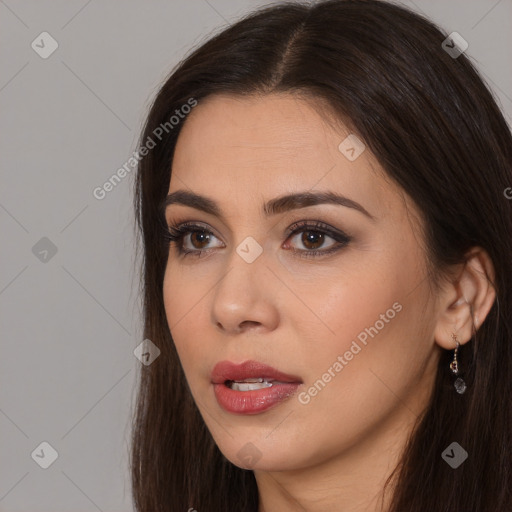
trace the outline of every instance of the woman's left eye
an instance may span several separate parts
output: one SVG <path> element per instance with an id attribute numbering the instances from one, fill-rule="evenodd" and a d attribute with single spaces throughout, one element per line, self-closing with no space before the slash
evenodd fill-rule
<path id="1" fill-rule="evenodd" d="M 291 239 L 297 241 L 294 243 L 301 243 L 306 250 L 316 250 L 320 248 L 326 249 L 332 246 L 336 241 L 331 237 L 322 232 L 316 231 L 303 231 L 294 235 Z M 326 245 L 326 243 L 330 238 L 331 244 Z"/>
<path id="2" fill-rule="evenodd" d="M 351 241 L 351 237 L 340 231 L 334 229 L 322 223 L 318 222 L 313 224 L 305 223 L 298 223 L 291 227 L 291 235 L 287 238 L 296 244 L 303 246 L 303 248 L 292 248 L 293 251 L 299 253 L 303 256 L 308 257 L 327 254 L 334 252 L 347 245 Z M 289 245 L 287 241 L 286 245 Z"/>

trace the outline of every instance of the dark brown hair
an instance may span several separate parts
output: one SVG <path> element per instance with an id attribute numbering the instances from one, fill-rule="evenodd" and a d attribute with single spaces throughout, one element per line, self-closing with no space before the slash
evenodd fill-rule
<path id="1" fill-rule="evenodd" d="M 375 0 L 331 0 L 304 5 L 296 3 L 273 5 L 247 16 L 204 43 L 177 66 L 158 93 L 147 118 L 141 144 L 154 137 L 154 131 L 192 98 L 198 102 L 216 93 L 240 95 L 286 92 L 321 100 L 363 140 L 391 179 L 398 183 L 420 210 L 426 230 L 425 251 L 434 284 L 445 278 L 450 265 L 464 263 L 468 250 L 477 245 L 486 250 L 494 264 L 497 299 L 483 324 L 461 351 L 459 358 L 469 388 L 463 396 L 455 393 L 447 367 L 453 352 L 445 351 L 441 358 L 431 401 L 411 436 L 402 459 L 394 473 L 394 492 L 390 512 L 510 512 L 512 508 L 511 374 L 512 352 L 512 202 L 505 197 L 504 190 L 512 185 L 512 140 L 510 131 L 494 99 L 465 54 L 453 59 L 441 46 L 447 35 L 426 19 L 397 5 Z M 187 511 L 191 506 L 199 512 L 255 512 L 258 508 L 258 490 L 253 473 L 231 464 L 217 448 L 192 398 L 167 324 L 163 302 L 163 279 L 169 252 L 165 240 L 165 221 L 160 207 L 168 191 L 175 145 L 184 121 L 168 129 L 141 161 L 136 175 L 135 208 L 143 246 L 142 290 L 144 313 L 144 335 L 161 349 L 160 357 L 141 371 L 136 413 L 134 417 L 131 457 L 133 498 L 138 512 Z M 441 457 L 442 451 L 455 440 L 470 454 L 462 466 L 453 470 Z"/>

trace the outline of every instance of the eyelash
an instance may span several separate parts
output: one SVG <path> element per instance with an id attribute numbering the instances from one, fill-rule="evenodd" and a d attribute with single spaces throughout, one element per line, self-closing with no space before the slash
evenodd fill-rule
<path id="1" fill-rule="evenodd" d="M 293 224 L 287 231 L 288 231 L 286 240 L 299 233 L 306 232 L 326 235 L 333 239 L 336 243 L 327 249 L 319 250 L 303 250 L 291 249 L 294 253 L 298 253 L 299 257 L 308 258 L 312 258 L 322 256 L 336 252 L 351 243 L 352 237 L 338 230 L 334 230 L 327 225 L 319 221 L 314 222 L 304 221 L 300 221 Z M 207 227 L 190 222 L 178 224 L 171 224 L 165 234 L 165 239 L 170 243 L 176 243 L 178 254 L 183 257 L 190 255 L 197 257 L 202 257 L 213 249 L 207 249 L 203 250 L 199 249 L 193 250 L 183 248 L 183 240 L 185 236 L 195 233 L 204 233 L 215 236 Z"/>

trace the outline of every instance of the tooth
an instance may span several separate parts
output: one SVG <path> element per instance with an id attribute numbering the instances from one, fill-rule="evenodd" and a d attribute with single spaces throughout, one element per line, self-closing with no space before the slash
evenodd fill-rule
<path id="1" fill-rule="evenodd" d="M 231 382 L 231 389 L 237 391 L 246 391 L 257 390 L 272 387 L 272 383 L 261 379 L 261 381 L 255 382 Z"/>

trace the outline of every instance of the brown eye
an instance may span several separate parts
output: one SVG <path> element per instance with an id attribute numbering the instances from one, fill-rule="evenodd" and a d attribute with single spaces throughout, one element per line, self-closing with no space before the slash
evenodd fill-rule
<path id="1" fill-rule="evenodd" d="M 319 257 L 334 253 L 347 246 L 351 242 L 352 237 L 339 230 L 332 227 L 320 221 L 312 222 L 302 221 L 296 223 L 289 228 L 289 233 L 288 238 L 283 248 L 293 250 L 299 257 Z"/>
<path id="2" fill-rule="evenodd" d="M 306 248 L 312 250 L 317 249 L 322 246 L 326 236 L 322 233 L 313 231 L 304 231 L 302 234 L 301 241 Z"/>
<path id="3" fill-rule="evenodd" d="M 199 249 L 201 249 L 205 247 L 210 241 L 210 234 L 206 231 L 195 231 L 190 234 L 190 240 L 194 248 Z"/>
<path id="4" fill-rule="evenodd" d="M 314 251 L 318 249 L 326 250 L 336 245 L 336 241 L 329 235 L 320 231 L 314 230 L 304 230 L 295 233 L 291 239 L 296 250 L 301 251 Z"/>

